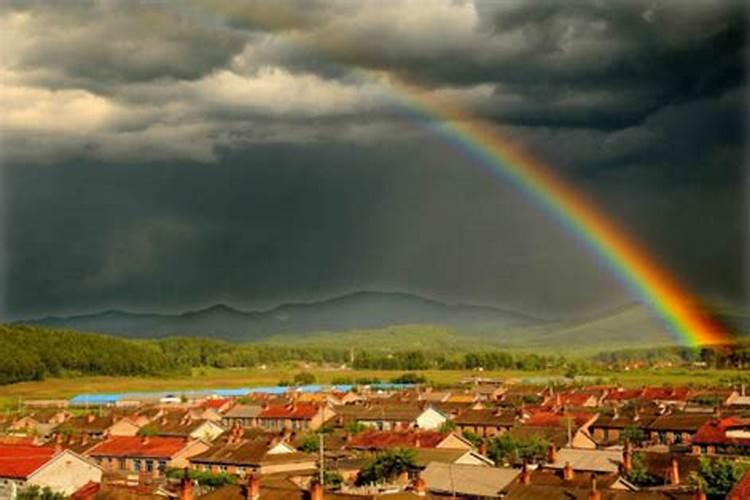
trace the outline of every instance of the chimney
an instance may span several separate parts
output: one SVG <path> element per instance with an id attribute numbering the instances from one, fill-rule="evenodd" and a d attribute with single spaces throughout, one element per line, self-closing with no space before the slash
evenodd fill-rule
<path id="1" fill-rule="evenodd" d="M 597 488 L 597 484 L 596 475 L 592 473 L 591 478 L 591 489 L 589 493 L 588 498 L 590 500 L 601 500 L 602 496 L 601 497 L 601 493 Z"/>
<path id="2" fill-rule="evenodd" d="M 422 497 L 426 496 L 427 491 L 427 487 L 426 482 L 419 474 L 414 482 L 413 491 L 416 496 Z"/>
<path id="3" fill-rule="evenodd" d="M 144 446 L 149 444 L 150 440 L 149 436 L 143 436 L 141 440 L 141 444 Z"/>
<path id="4" fill-rule="evenodd" d="M 524 462 L 521 470 L 520 479 L 520 483 L 524 485 L 529 485 L 531 482 L 531 475 L 526 462 Z"/>
<path id="5" fill-rule="evenodd" d="M 258 500 L 260 497 L 260 481 L 258 477 L 254 473 L 250 473 L 247 482 L 245 490 L 245 500 Z"/>
<path id="6" fill-rule="evenodd" d="M 563 480 L 568 481 L 574 480 L 573 479 L 575 474 L 574 470 L 569 462 L 566 462 L 564 467 L 563 470 Z"/>
<path id="7" fill-rule="evenodd" d="M 624 446 L 623 450 L 622 467 L 623 473 L 628 476 L 632 470 L 632 450 L 631 445 L 629 440 L 626 440 Z"/>
<path id="8" fill-rule="evenodd" d="M 179 500 L 193 500 L 193 483 L 190 477 L 189 471 L 188 467 L 185 467 L 183 476 L 180 482 L 179 493 Z"/>
<path id="9" fill-rule="evenodd" d="M 554 443 L 553 443 L 549 446 L 548 450 L 547 459 L 548 463 L 555 463 L 557 457 L 556 452 L 557 452 L 556 447 Z"/>
<path id="10" fill-rule="evenodd" d="M 309 496 L 309 500 L 323 500 L 324 495 L 323 486 L 317 480 L 313 480 L 310 485 Z"/>
<path id="11" fill-rule="evenodd" d="M 672 456 L 670 461 L 669 480 L 670 485 L 679 485 L 680 483 L 679 465 L 676 457 Z"/>

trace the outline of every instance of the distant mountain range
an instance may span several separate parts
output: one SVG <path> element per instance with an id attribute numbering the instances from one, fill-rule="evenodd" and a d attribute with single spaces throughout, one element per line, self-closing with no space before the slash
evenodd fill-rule
<path id="1" fill-rule="evenodd" d="M 221 304 L 180 314 L 152 314 L 113 310 L 92 314 L 61 317 L 55 316 L 17 322 L 86 331 L 92 331 L 136 338 L 154 338 L 168 336 L 201 336 L 240 341 L 253 341 L 283 334 L 298 334 L 383 328 L 392 326 L 425 324 L 458 327 L 481 325 L 501 329 L 526 326 L 539 323 L 537 319 L 521 314 L 492 307 L 455 304 L 448 304 L 406 293 L 358 292 L 330 299 L 308 303 L 290 303 L 264 311 L 243 311 Z"/>

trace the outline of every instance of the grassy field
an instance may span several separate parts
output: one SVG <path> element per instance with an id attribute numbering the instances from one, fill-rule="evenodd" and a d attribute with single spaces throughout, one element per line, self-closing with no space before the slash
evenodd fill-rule
<path id="1" fill-rule="evenodd" d="M 0 386 L 0 406 L 11 407 L 18 404 L 19 399 L 69 398 L 80 393 L 114 393 L 134 391 L 175 391 L 194 389 L 227 388 L 275 385 L 281 380 L 290 378 L 302 368 L 290 366 L 264 370 L 256 369 L 196 369 L 190 374 L 161 377 L 118 377 L 92 376 L 69 378 L 51 378 L 43 381 L 27 382 Z M 602 372 L 592 376 L 629 387 L 636 387 L 644 385 L 716 385 L 727 379 L 749 373 L 731 370 L 692 369 L 666 368 L 615 373 Z M 400 371 L 350 370 L 336 370 L 316 368 L 310 370 L 315 375 L 318 382 L 329 383 L 336 377 L 376 377 L 384 381 L 400 375 Z M 563 372 L 553 371 L 536 372 L 514 371 L 486 371 L 479 376 L 497 378 L 512 382 L 521 382 L 525 379 L 550 376 L 560 376 Z M 431 382 L 437 384 L 450 384 L 476 373 L 467 370 L 428 370 L 419 372 Z"/>

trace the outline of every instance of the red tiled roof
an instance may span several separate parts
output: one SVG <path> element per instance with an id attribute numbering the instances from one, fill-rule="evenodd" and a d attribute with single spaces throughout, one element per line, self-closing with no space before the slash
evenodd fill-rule
<path id="1" fill-rule="evenodd" d="M 97 445 L 87 453 L 91 456 L 141 457 L 162 458 L 169 458 L 173 456 L 183 449 L 187 443 L 185 439 L 180 437 L 158 437 L 156 436 L 145 438 L 138 436 L 114 436 Z"/>
<path id="2" fill-rule="evenodd" d="M 575 393 L 571 394 L 565 394 L 561 395 L 561 403 L 576 406 L 581 406 L 587 402 L 594 395 L 589 393 Z"/>
<path id="3" fill-rule="evenodd" d="M 32 436 L 20 436 L 8 435 L 0 436 L 0 444 L 5 445 L 18 445 L 35 446 L 36 438 Z"/>
<path id="4" fill-rule="evenodd" d="M 403 447 L 435 448 L 446 436 L 446 434 L 434 431 L 409 431 L 403 432 L 385 431 L 373 430 L 364 430 L 352 437 L 347 446 L 353 448 L 379 449 Z"/>
<path id="5" fill-rule="evenodd" d="M 648 387 L 644 389 L 641 397 L 646 400 L 672 400 L 683 401 L 687 400 L 690 390 L 687 388 L 656 388 Z"/>
<path id="6" fill-rule="evenodd" d="M 92 498 L 99 491 L 101 487 L 100 483 L 89 481 L 84 485 L 72 494 L 70 498 L 73 500 L 83 500 Z"/>
<path id="7" fill-rule="evenodd" d="M 294 403 L 296 404 L 280 405 L 268 405 L 257 417 L 261 419 L 312 419 L 319 411 L 318 405 L 306 403 Z"/>
<path id="8" fill-rule="evenodd" d="M 714 444 L 735 444 L 745 446 L 750 446 L 750 438 L 745 438 L 727 437 L 726 432 L 733 429 L 744 428 L 750 427 L 750 419 L 746 418 L 730 417 L 719 420 L 710 420 L 700 427 L 692 439 L 692 444 L 703 444 L 707 445 Z"/>
<path id="9" fill-rule="evenodd" d="M 637 399 L 640 397 L 643 391 L 639 389 L 632 389 L 630 390 L 618 390 L 609 392 L 605 397 L 605 400 L 610 401 L 625 401 Z"/>
<path id="10" fill-rule="evenodd" d="M 226 398 L 217 398 L 215 399 L 209 399 L 205 401 L 202 406 L 208 409 L 220 409 L 233 400 Z"/>
<path id="11" fill-rule="evenodd" d="M 31 446 L 20 444 L 0 444 L 0 477 L 7 478 L 15 478 L 24 479 L 48 462 L 57 452 L 54 447 Z"/>
<path id="12" fill-rule="evenodd" d="M 745 499 L 750 498 L 750 470 L 743 475 L 741 479 L 730 492 L 727 498 L 730 500 L 741 500 Z"/>

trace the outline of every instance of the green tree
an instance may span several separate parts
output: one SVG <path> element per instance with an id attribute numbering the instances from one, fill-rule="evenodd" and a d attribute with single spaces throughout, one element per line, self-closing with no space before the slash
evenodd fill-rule
<path id="1" fill-rule="evenodd" d="M 523 438 L 515 438 L 506 433 L 502 435 L 491 439 L 488 444 L 488 456 L 497 463 L 520 463 L 526 461 L 537 462 L 545 459 L 551 443 L 545 439 L 539 437 Z"/>
<path id="2" fill-rule="evenodd" d="M 445 433 L 453 432 L 456 428 L 456 425 L 454 421 L 450 420 L 446 420 L 440 427 L 440 432 Z"/>
<path id="3" fill-rule="evenodd" d="M 416 452 L 412 449 L 393 449 L 378 454 L 364 464 L 359 473 L 356 481 L 357 485 L 379 484 L 392 481 L 403 473 L 408 473 L 416 470 Z"/>
<path id="4" fill-rule="evenodd" d="M 19 500 L 64 500 L 65 496 L 63 494 L 54 492 L 48 487 L 41 489 L 38 485 L 33 485 L 19 491 L 16 498 Z"/>
<path id="5" fill-rule="evenodd" d="M 698 471 L 691 474 L 690 479 L 693 484 L 700 488 L 711 498 L 724 498 L 747 471 L 750 467 L 750 463 L 727 459 L 710 460 L 706 457 L 701 457 L 699 465 Z"/>
<path id="6" fill-rule="evenodd" d="M 639 444 L 644 442 L 647 437 L 645 431 L 641 427 L 635 426 L 628 426 L 620 433 L 619 440 L 622 442 L 629 441 L 632 443 Z"/>
<path id="7" fill-rule="evenodd" d="M 314 434 L 309 434 L 303 438 L 298 448 L 301 451 L 307 453 L 314 453 L 319 451 L 319 437 Z"/>
<path id="8" fill-rule="evenodd" d="M 634 484 L 640 487 L 648 487 L 657 485 L 660 481 L 659 478 L 651 474 L 650 473 L 646 463 L 645 458 L 642 452 L 635 452 L 632 457 L 632 465 L 631 471 L 628 475 L 628 479 Z"/>
<path id="9" fill-rule="evenodd" d="M 315 375 L 309 372 L 300 372 L 295 374 L 293 378 L 293 384 L 298 386 L 315 384 L 316 380 Z"/>

